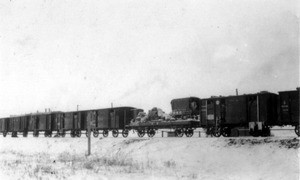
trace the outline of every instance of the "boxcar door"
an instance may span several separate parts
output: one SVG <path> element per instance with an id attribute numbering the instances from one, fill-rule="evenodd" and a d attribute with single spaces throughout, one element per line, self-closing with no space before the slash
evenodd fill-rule
<path id="1" fill-rule="evenodd" d="M 114 129 L 115 127 L 116 129 L 116 119 L 115 114 L 116 114 L 115 110 L 112 109 L 110 112 L 110 122 L 109 120 L 110 124 L 110 128 Z"/>
<path id="2" fill-rule="evenodd" d="M 79 113 L 75 112 L 77 113 L 73 113 L 74 127 L 74 129 L 80 129 L 80 124 L 79 117 Z"/>

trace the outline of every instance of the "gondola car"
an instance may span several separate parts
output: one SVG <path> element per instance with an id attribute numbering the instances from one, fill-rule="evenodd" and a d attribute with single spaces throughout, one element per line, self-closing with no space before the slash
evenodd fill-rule
<path id="1" fill-rule="evenodd" d="M 299 113 L 299 104 L 300 98 L 299 94 L 300 92 L 300 88 L 295 89 L 297 90 L 289 91 L 283 91 L 279 92 L 279 110 L 280 114 L 279 125 L 291 125 L 295 127 L 295 133 L 299 136 L 300 136 L 299 129 L 299 120 L 300 122 Z"/>

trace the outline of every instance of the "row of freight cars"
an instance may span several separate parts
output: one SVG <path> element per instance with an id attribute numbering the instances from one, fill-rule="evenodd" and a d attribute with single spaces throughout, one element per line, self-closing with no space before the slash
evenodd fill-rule
<path id="1" fill-rule="evenodd" d="M 38 137 L 40 133 L 43 133 L 45 137 L 51 137 L 52 135 L 64 137 L 68 131 L 72 137 L 80 137 L 82 131 L 85 131 L 87 135 L 87 126 L 88 118 L 90 121 L 90 126 L 92 130 L 94 138 L 98 136 L 101 131 L 104 137 L 108 136 L 109 131 L 112 131 L 114 137 L 118 136 L 121 129 L 124 137 L 128 136 L 128 131 L 124 131 L 125 125 L 130 123 L 130 122 L 140 110 L 132 107 L 119 107 L 115 108 L 99 109 L 82 111 L 66 112 L 54 112 L 31 114 L 0 119 L 0 133 L 2 133 L 4 137 L 9 133 L 14 137 L 16 137 L 18 133 L 24 135 L 22 136 L 27 137 L 28 133 L 32 133 L 34 137 Z"/>
<path id="2" fill-rule="evenodd" d="M 222 135 L 226 137 L 231 136 L 247 135 L 258 136 L 266 136 L 270 135 L 270 127 L 275 126 L 279 126 L 290 125 L 295 127 L 295 132 L 299 137 L 299 96 L 300 90 L 298 87 L 297 90 L 279 92 L 278 94 L 263 92 L 255 94 L 251 94 L 223 97 L 223 96 L 201 99 L 194 97 L 172 100 L 171 104 L 172 106 L 172 113 L 175 118 L 182 119 L 193 117 L 200 121 L 200 127 L 206 128 L 208 132 L 218 137 Z"/>
<path id="3" fill-rule="evenodd" d="M 104 137 L 108 136 L 109 131 L 112 131 L 112 135 L 116 137 L 121 133 L 123 137 L 127 137 L 130 130 L 135 130 L 141 138 L 147 133 L 149 137 L 153 137 L 157 129 L 170 129 L 174 130 L 175 135 L 181 137 L 185 134 L 187 137 L 191 137 L 195 129 L 199 127 L 206 129 L 207 133 L 218 137 L 222 135 L 226 137 L 231 136 L 245 136 L 249 135 L 256 136 L 266 136 L 270 135 L 270 127 L 275 126 L 291 125 L 295 127 L 295 132 L 299 137 L 299 96 L 300 90 L 298 87 L 297 90 L 280 92 L 277 94 L 266 92 L 233 96 L 221 96 L 202 99 L 195 97 L 177 99 L 171 100 L 172 111 L 170 119 L 164 119 L 157 115 L 156 118 L 151 118 L 144 122 L 135 123 L 131 123 L 142 110 L 134 107 L 122 107 L 81 111 L 67 112 L 52 112 L 36 114 L 31 114 L 0 119 L 0 132 L 4 137 L 10 132 L 14 138 L 19 133 L 26 137 L 30 131 L 36 138 L 41 132 L 46 137 L 50 137 L 54 134 L 57 136 L 65 136 L 67 132 L 73 137 L 80 137 L 83 130 L 87 134 L 87 122 L 90 122 L 91 129 L 94 137 L 98 137 L 99 133 L 102 133 Z"/>

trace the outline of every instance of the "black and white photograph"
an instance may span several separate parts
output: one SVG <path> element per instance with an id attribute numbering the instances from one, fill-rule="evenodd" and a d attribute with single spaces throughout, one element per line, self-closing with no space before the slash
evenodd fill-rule
<path id="1" fill-rule="evenodd" d="M 300 147 L 299 143 L 300 129 L 300 93 L 299 32 L 300 2 L 295 0 L 25 0 L 1 0 L 0 5 L 0 180 L 42 180 L 172 180 L 300 180 Z"/>

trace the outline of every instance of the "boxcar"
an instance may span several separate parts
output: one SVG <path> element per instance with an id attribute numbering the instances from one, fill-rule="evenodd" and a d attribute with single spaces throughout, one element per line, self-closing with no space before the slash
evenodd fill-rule
<path id="1" fill-rule="evenodd" d="M 259 135 L 267 136 L 270 132 L 269 126 L 275 125 L 278 119 L 277 114 L 277 95 L 272 93 L 264 92 L 263 93 L 240 95 L 241 96 L 216 97 L 201 100 L 201 125 L 207 128 L 209 132 L 216 136 L 220 136 L 221 134 L 226 137 L 230 135 L 233 128 L 239 128 L 243 130 L 248 127 L 249 133 L 256 136 Z"/>
<path id="2" fill-rule="evenodd" d="M 200 115 L 200 99 L 196 97 L 191 97 L 187 98 L 173 99 L 171 102 L 172 112 L 172 116 L 176 118 L 184 119 L 194 117 L 196 117 Z"/>
<path id="3" fill-rule="evenodd" d="M 87 136 L 87 122 L 89 117 L 91 119 L 89 119 L 91 123 L 91 128 L 94 137 L 98 137 L 99 134 L 101 130 L 104 137 L 108 136 L 109 131 L 112 131 L 113 136 L 116 137 L 119 135 L 119 131 L 122 130 L 123 137 L 124 136 L 128 135 L 128 130 L 125 129 L 125 125 L 128 125 L 133 118 L 134 118 L 134 114 L 137 112 L 135 107 L 117 107 L 115 108 L 98 109 L 86 111 L 80 111 L 79 110 L 78 115 L 80 118 L 81 130 L 85 130 Z"/>
<path id="4" fill-rule="evenodd" d="M 298 136 L 300 135 L 299 130 L 299 120 L 300 122 L 299 113 L 299 101 L 300 95 L 299 97 L 300 90 L 298 87 L 297 90 L 291 91 L 285 91 L 279 92 L 279 107 L 280 117 L 279 124 L 282 125 L 290 125 L 295 126 L 295 132 Z"/>

